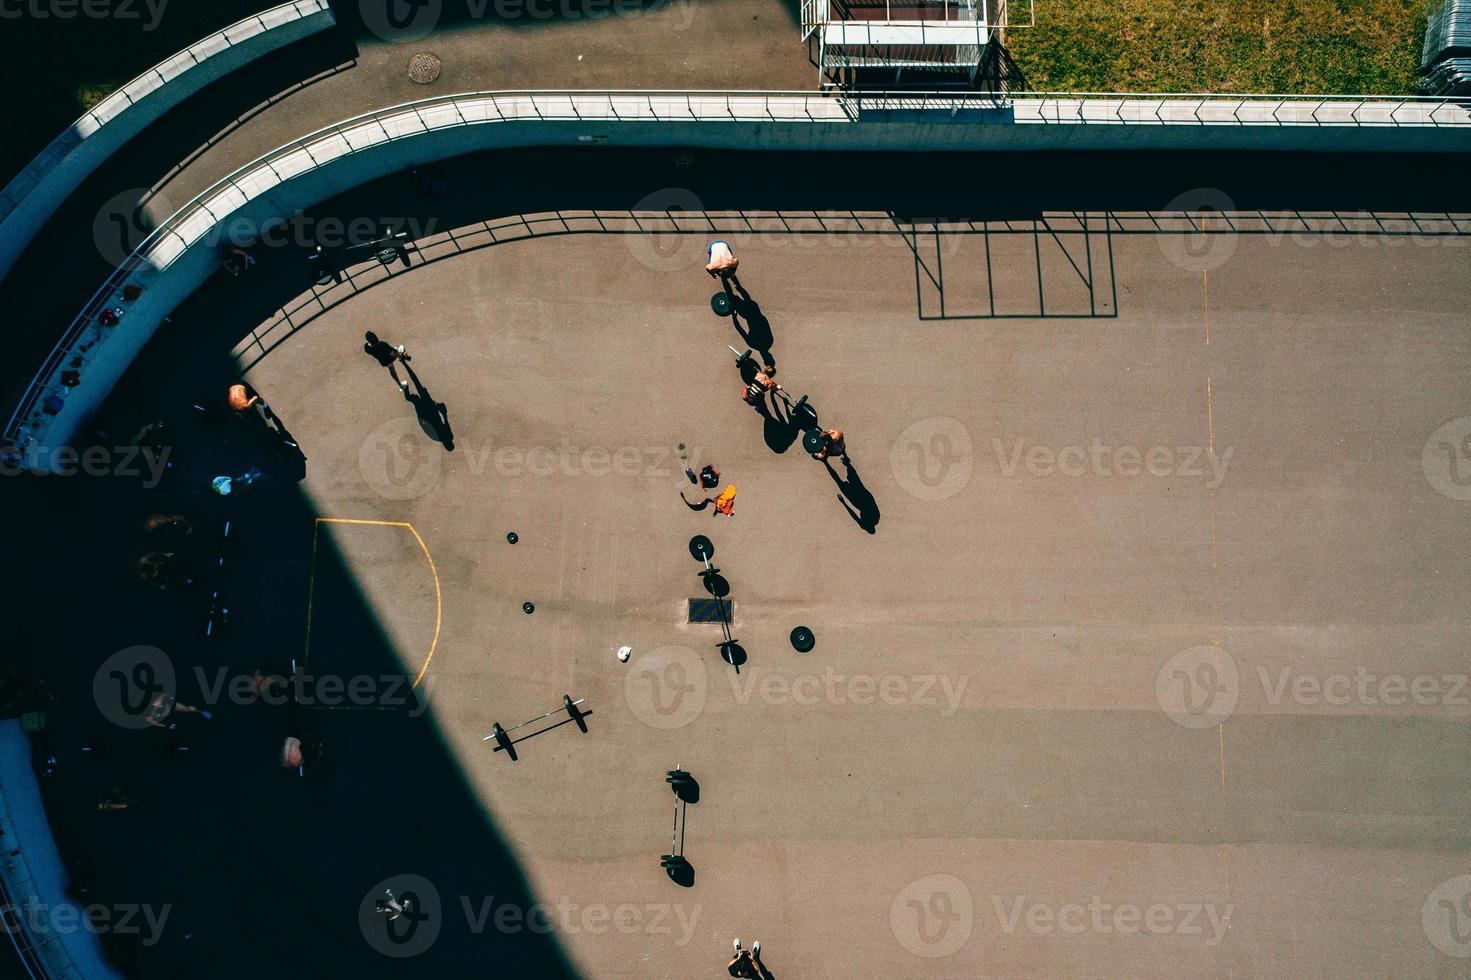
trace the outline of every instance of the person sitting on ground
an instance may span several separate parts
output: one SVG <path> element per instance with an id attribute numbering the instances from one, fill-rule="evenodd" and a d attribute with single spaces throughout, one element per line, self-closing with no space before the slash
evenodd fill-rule
<path id="1" fill-rule="evenodd" d="M 706 271 L 713 278 L 719 278 L 723 284 L 734 283 L 740 285 L 735 273 L 740 262 L 734 255 L 729 243 L 723 240 L 714 240 L 707 248 L 707 260 Z"/>
<path id="2" fill-rule="evenodd" d="M 211 712 L 190 705 L 179 703 L 175 695 L 159 692 L 152 701 L 144 717 L 147 723 L 156 727 L 173 728 L 175 724 L 167 720 L 173 712 L 198 714 L 201 718 L 208 720 L 212 718 Z"/>
<path id="3" fill-rule="evenodd" d="M 754 942 L 751 950 L 745 950 L 742 946 L 738 937 L 733 942 L 735 956 L 728 965 L 728 972 L 731 977 L 744 978 L 748 980 L 758 980 L 765 975 L 766 971 L 760 959 L 761 944 L 759 940 Z"/>
<path id="4" fill-rule="evenodd" d="M 99 812 L 112 812 L 126 810 L 138 801 L 126 793 L 120 786 L 114 785 L 104 795 L 100 797 L 96 807 Z"/>
<path id="5" fill-rule="evenodd" d="M 284 703 L 288 691 L 289 681 L 283 674 L 274 670 L 268 665 L 264 664 L 253 669 L 251 680 L 250 699 L 255 700 L 262 700 L 272 704 Z"/>
<path id="6" fill-rule="evenodd" d="M 714 510 L 713 516 L 723 515 L 729 517 L 733 517 L 734 509 L 734 502 L 737 492 L 736 486 L 732 484 L 727 486 L 718 497 L 713 498 Z"/>
<path id="7" fill-rule="evenodd" d="M 323 757 L 323 744 L 320 739 L 312 738 L 305 742 L 295 737 L 289 736 L 283 741 L 281 757 L 281 764 L 283 768 L 298 768 L 303 767 L 306 761 L 320 762 Z"/>
<path id="8" fill-rule="evenodd" d="M 174 552 L 152 551 L 141 556 L 137 564 L 137 575 L 146 583 L 160 589 L 167 589 L 180 585 L 187 586 L 193 584 L 193 579 L 182 570 L 180 561 Z"/>
<path id="9" fill-rule="evenodd" d="M 377 900 L 375 908 L 376 912 L 387 915 L 389 921 L 394 921 L 405 913 L 412 910 L 412 899 L 407 898 L 401 899 L 396 898 L 390 889 L 385 889 L 386 897 Z"/>
<path id="10" fill-rule="evenodd" d="M 735 485 L 728 485 L 724 491 L 717 497 L 706 497 L 698 502 L 691 502 L 681 490 L 681 497 L 691 510 L 702 511 L 713 504 L 715 509 L 711 516 L 723 516 L 733 517 L 734 501 L 737 491 Z"/>
<path id="11" fill-rule="evenodd" d="M 234 277 L 238 277 L 253 268 L 256 260 L 246 251 L 238 245 L 232 244 L 226 248 L 226 255 L 223 261 L 223 268 Z"/>
<path id="12" fill-rule="evenodd" d="M 145 521 L 145 529 L 147 533 L 152 534 L 162 532 L 175 532 L 182 535 L 191 535 L 193 530 L 192 526 L 185 516 L 181 514 L 151 514 Z"/>

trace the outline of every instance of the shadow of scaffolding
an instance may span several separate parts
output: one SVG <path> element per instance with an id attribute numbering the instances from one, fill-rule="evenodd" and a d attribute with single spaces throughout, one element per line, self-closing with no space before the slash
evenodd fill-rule
<path id="1" fill-rule="evenodd" d="M 1057 227 L 1045 217 L 1005 222 L 956 222 L 915 225 L 907 239 L 913 252 L 918 319 L 925 320 L 1015 318 L 1052 319 L 1117 318 L 1118 312 L 1111 223 L 1105 216 L 1084 215 L 1070 222 L 1071 227 Z"/>

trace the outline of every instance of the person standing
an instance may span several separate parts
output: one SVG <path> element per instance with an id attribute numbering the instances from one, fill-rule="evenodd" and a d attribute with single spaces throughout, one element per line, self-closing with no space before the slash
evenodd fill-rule
<path id="1" fill-rule="evenodd" d="M 812 454 L 814 459 L 825 461 L 833 454 L 837 454 L 843 462 L 848 463 L 848 459 L 843 431 L 839 429 L 828 429 L 822 431 L 823 441 L 823 447 L 817 452 Z"/>
<path id="2" fill-rule="evenodd" d="M 745 950 L 742 946 L 738 937 L 733 942 L 735 956 L 728 965 L 728 972 L 731 977 L 742 978 L 749 980 L 759 980 L 766 975 L 766 969 L 760 959 L 761 941 L 755 941 L 751 950 Z"/>

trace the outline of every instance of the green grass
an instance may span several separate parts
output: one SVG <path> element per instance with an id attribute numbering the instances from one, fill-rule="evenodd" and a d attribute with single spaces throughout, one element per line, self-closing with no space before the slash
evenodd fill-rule
<path id="1" fill-rule="evenodd" d="M 1007 45 L 1033 91 L 1208 92 L 1311 94 L 1415 94 L 1420 50 L 1431 0 L 1053 0 L 1036 0 L 1036 27 L 1008 30 Z"/>

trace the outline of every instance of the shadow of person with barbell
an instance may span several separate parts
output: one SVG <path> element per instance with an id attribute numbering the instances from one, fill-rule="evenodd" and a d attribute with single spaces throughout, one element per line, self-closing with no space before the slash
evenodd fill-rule
<path id="1" fill-rule="evenodd" d="M 732 278 L 724 284 L 731 301 L 731 321 L 747 346 L 759 353 L 762 361 L 769 370 L 775 368 L 776 363 L 771 351 L 775 340 L 768 319 L 762 311 L 759 304 L 739 282 Z"/>
<path id="2" fill-rule="evenodd" d="M 824 458 L 823 464 L 839 489 L 838 499 L 859 527 L 871 535 L 876 534 L 876 528 L 881 516 L 880 509 L 875 498 L 863 483 L 856 469 L 848 459 L 842 460 L 846 476 L 840 477 L 830 461 Z"/>

